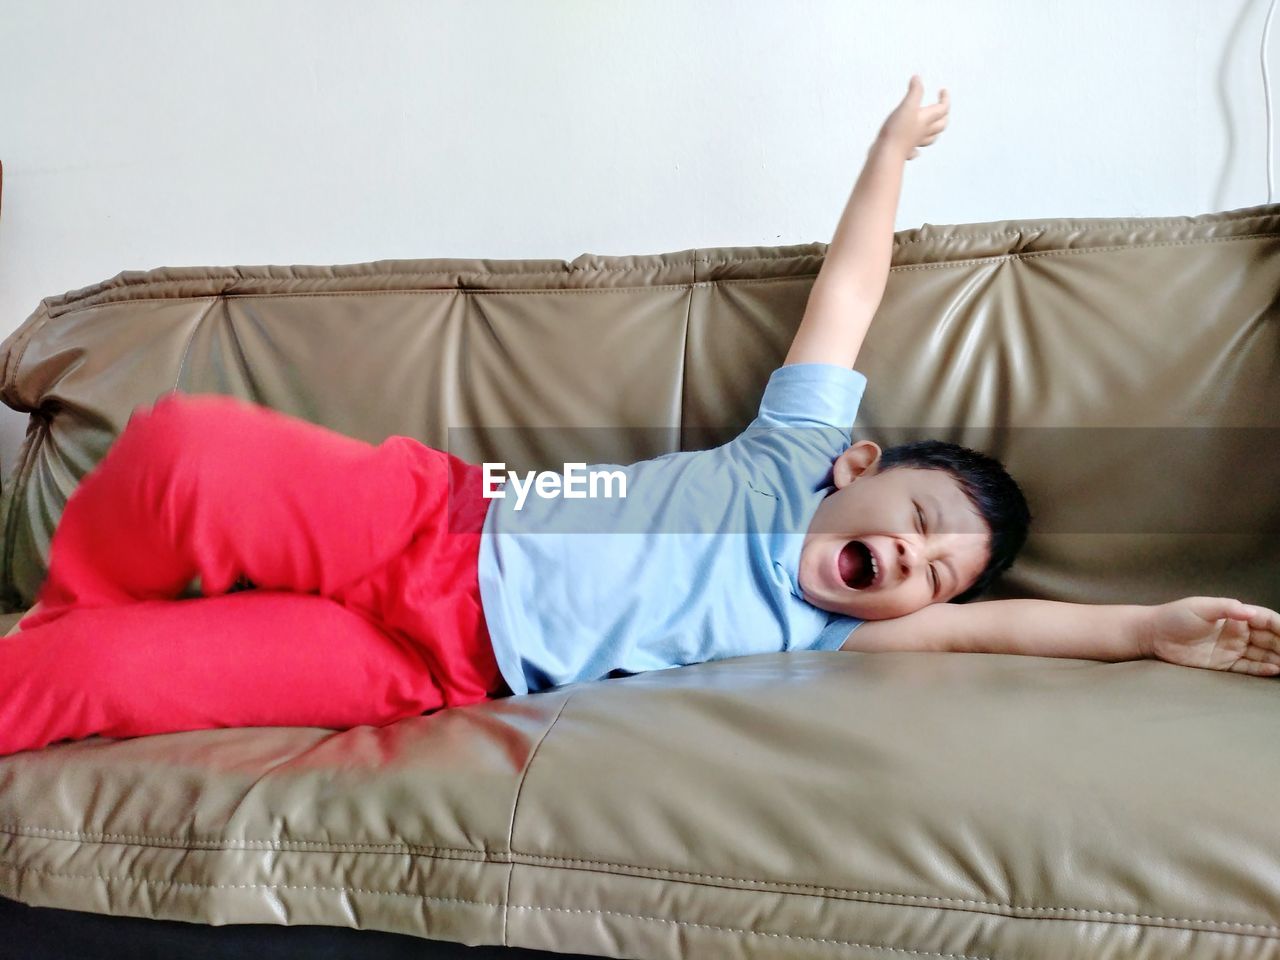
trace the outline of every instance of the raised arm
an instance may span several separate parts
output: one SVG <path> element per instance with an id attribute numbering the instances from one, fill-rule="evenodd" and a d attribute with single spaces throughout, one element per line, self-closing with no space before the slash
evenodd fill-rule
<path id="1" fill-rule="evenodd" d="M 1030 599 L 984 601 L 964 605 L 937 603 L 899 618 L 864 622 L 851 633 L 841 649 L 868 652 L 899 650 L 999 653 L 1119 661 L 1151 657 L 1182 665 L 1268 676 L 1280 674 L 1280 613 L 1230 598 L 1191 597 L 1157 605 L 1094 605 Z"/>
<path id="2" fill-rule="evenodd" d="M 811 362 L 853 366 L 886 286 L 891 257 L 895 221 L 905 161 L 916 158 L 920 147 L 934 142 L 946 126 L 950 98 L 944 88 L 936 105 L 920 108 L 923 86 L 918 76 L 912 76 L 906 97 L 886 120 L 873 145 L 843 213 L 809 297 L 804 315 L 783 365 Z"/>

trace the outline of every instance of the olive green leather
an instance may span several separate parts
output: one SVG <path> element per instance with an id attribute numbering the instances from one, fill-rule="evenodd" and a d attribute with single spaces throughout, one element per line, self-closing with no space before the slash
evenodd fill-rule
<path id="1" fill-rule="evenodd" d="M 290 728 L 220 729 L 115 741 L 98 738 L 0 758 L 0 894 L 32 905 L 204 923 L 329 924 L 400 932 L 433 939 L 622 957 L 1280 957 L 1280 688 L 1276 681 L 1147 661 L 1117 663 L 979 654 L 802 652 L 728 660 L 552 690 L 349 731 Z M 372 442 L 402 433 L 475 459 L 543 469 L 571 459 L 620 462 L 728 440 L 751 420 L 770 372 L 783 359 L 827 247 L 811 244 L 552 261 L 421 260 L 320 267 L 169 268 L 132 273 L 48 300 L 0 346 L 0 400 L 32 415 L 25 445 L 4 481 L 2 591 L 11 612 L 29 605 L 44 574 L 49 539 L 66 498 L 139 406 L 169 389 L 237 394 Z M 1025 490 L 1036 522 L 1024 553 L 991 596 L 1151 604 L 1189 595 L 1227 595 L 1280 608 L 1280 205 L 1190 217 L 992 222 L 898 232 L 886 295 L 856 365 L 870 381 L 853 433 L 886 444 L 928 435 L 980 447 L 1003 460 Z"/>

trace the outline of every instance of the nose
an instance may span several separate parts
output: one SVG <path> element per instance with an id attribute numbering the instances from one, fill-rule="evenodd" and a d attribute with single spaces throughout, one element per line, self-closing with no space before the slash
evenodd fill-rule
<path id="1" fill-rule="evenodd" d="M 907 541 L 900 538 L 896 541 L 902 573 L 902 579 L 906 581 L 911 575 L 918 564 L 918 549 Z"/>

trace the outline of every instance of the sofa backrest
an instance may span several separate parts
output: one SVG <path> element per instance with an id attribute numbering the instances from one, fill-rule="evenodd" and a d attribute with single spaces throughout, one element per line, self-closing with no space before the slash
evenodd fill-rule
<path id="1" fill-rule="evenodd" d="M 18 464 L 4 465 L 2 601 L 10 610 L 29 606 L 45 573 L 50 537 L 71 490 L 104 453 L 135 407 L 171 390 L 234 394 L 375 443 L 394 433 L 412 436 L 472 460 L 504 460 L 511 469 L 553 469 L 568 461 L 619 463 L 728 441 L 752 419 L 769 374 L 785 355 L 827 246 L 807 245 L 690 250 L 658 255 L 511 261 L 440 259 L 329 266 L 171 268 L 125 272 L 103 283 L 47 299 L 0 347 L 0 400 L 32 417 Z M 889 287 L 856 365 L 870 381 L 853 433 L 886 446 L 927 436 L 962 443 L 999 457 L 1021 484 L 1035 517 L 1028 547 L 989 597 L 1033 596 L 1074 601 L 1150 603 L 1190 594 L 1227 595 L 1280 607 L 1280 430 L 1280 204 L 1193 217 L 998 222 L 921 228 L 896 234 Z"/>

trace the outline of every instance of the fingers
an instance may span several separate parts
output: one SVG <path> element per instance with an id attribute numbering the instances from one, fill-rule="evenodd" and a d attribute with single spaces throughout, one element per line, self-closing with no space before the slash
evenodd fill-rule
<path id="1" fill-rule="evenodd" d="M 910 100 L 914 98 L 917 102 L 923 98 L 924 89 L 922 80 L 919 75 L 912 75 L 905 100 Z M 937 103 L 927 108 L 929 110 L 944 113 L 949 109 L 949 93 L 944 87 L 939 90 L 939 98 Z"/>
<path id="2" fill-rule="evenodd" d="M 1280 612 L 1259 606 L 1240 603 L 1237 600 L 1237 606 L 1244 615 L 1239 619 L 1247 619 L 1251 627 L 1264 631 L 1268 631 L 1280 638 Z"/>
<path id="3" fill-rule="evenodd" d="M 941 88 L 937 103 L 920 109 L 925 122 L 941 118 L 945 123 L 945 118 L 949 110 L 950 100 L 948 90 Z M 909 82 L 908 91 L 902 103 L 913 103 L 918 107 L 923 97 L 924 89 L 922 81 L 919 75 L 912 75 Z"/>
<path id="4" fill-rule="evenodd" d="M 916 132 L 910 133 L 912 148 L 906 159 L 911 160 L 919 156 L 919 147 L 926 146 L 934 142 L 946 127 L 949 104 L 949 94 L 945 88 L 940 90 L 938 103 L 925 108 L 919 107 L 924 91 L 923 82 L 918 74 L 913 74 L 910 79 L 907 94 L 896 114 L 900 115 L 904 108 L 912 108 L 916 112 L 907 116 L 914 116 L 916 122 L 905 121 L 916 128 Z"/>
<path id="5" fill-rule="evenodd" d="M 1243 659 L 1262 665 L 1275 666 L 1280 668 L 1280 655 L 1274 651 L 1251 645 L 1246 650 Z"/>
<path id="6" fill-rule="evenodd" d="M 1280 619 L 1275 612 L 1264 608 L 1254 608 L 1257 614 L 1248 621 L 1248 646 L 1244 656 L 1250 660 L 1272 665 L 1280 665 Z"/>
<path id="7" fill-rule="evenodd" d="M 1261 663 L 1241 658 L 1231 665 L 1230 672 L 1237 672 L 1257 676 L 1274 676 L 1280 673 L 1280 664 Z"/>
<path id="8" fill-rule="evenodd" d="M 1228 616 L 1232 619 L 1246 622 L 1248 630 L 1247 646 L 1237 665 L 1239 671 L 1260 676 L 1280 676 L 1280 614 L 1268 608 L 1243 603 L 1232 599 Z"/>
<path id="9" fill-rule="evenodd" d="M 1280 673 L 1280 656 L 1272 652 L 1250 645 L 1231 667 L 1233 671 L 1247 673 L 1253 675 L 1273 676 Z"/>
<path id="10" fill-rule="evenodd" d="M 1251 641 L 1262 644 L 1273 649 L 1280 650 L 1280 613 L 1268 608 L 1243 603 L 1237 600 L 1230 600 L 1222 598 L 1225 608 L 1222 615 L 1234 620 L 1243 621 L 1248 625 Z"/>
<path id="11" fill-rule="evenodd" d="M 918 75 L 913 75 L 909 81 L 908 90 L 902 101 L 903 105 L 911 105 L 918 106 L 923 96 L 923 85 Z"/>
<path id="12" fill-rule="evenodd" d="M 1280 613 L 1263 607 L 1257 607 L 1240 604 L 1250 626 L 1254 631 L 1270 635 L 1278 642 L 1280 642 Z"/>

